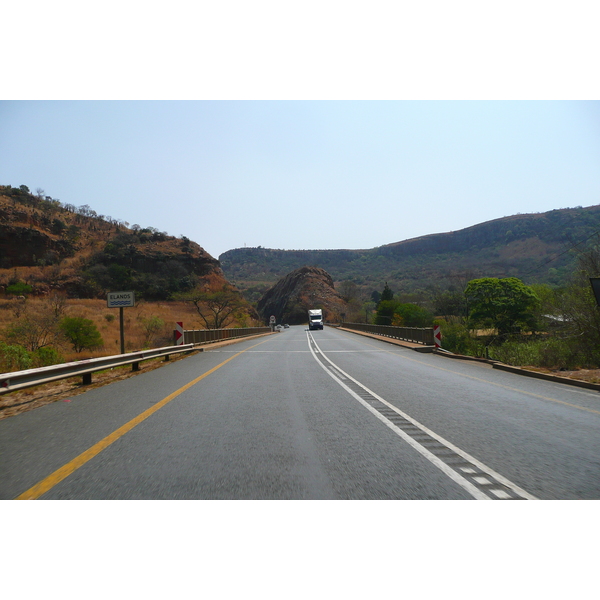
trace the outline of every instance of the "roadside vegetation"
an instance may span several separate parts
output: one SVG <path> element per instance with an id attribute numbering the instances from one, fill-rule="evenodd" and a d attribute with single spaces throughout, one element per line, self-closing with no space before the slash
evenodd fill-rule
<path id="1" fill-rule="evenodd" d="M 106 300 L 92 299 L 69 299 L 63 294 L 56 293 L 44 298 L 0 299 L 0 373 L 26 369 L 120 353 L 120 336 L 119 309 L 108 309 Z M 192 303 L 183 301 L 153 302 L 140 301 L 134 308 L 124 308 L 124 332 L 126 352 L 173 345 L 173 332 L 176 322 L 183 321 L 185 329 L 204 329 L 205 325 Z"/>
<path id="2" fill-rule="evenodd" d="M 386 282 L 382 292 L 372 292 L 371 298 L 352 298 L 351 303 L 354 307 L 346 320 L 351 321 L 411 327 L 441 326 L 443 348 L 454 353 L 496 360 L 515 366 L 525 366 L 554 371 L 571 371 L 600 368 L 600 311 L 590 285 L 590 277 L 600 276 L 600 244 L 594 243 L 577 255 L 569 283 L 559 287 L 546 284 L 525 285 L 520 279 L 513 277 L 499 278 L 487 277 L 459 280 L 442 290 L 432 285 L 416 294 L 394 294 Z"/>

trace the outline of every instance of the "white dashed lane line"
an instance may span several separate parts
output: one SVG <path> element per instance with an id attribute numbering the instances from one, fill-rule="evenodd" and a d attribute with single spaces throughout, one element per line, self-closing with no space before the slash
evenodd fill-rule
<path id="1" fill-rule="evenodd" d="M 449 442 L 370 390 L 336 365 L 320 350 L 312 335 L 307 331 L 309 348 L 314 358 L 327 374 L 331 377 L 354 398 L 418 452 L 474 497 L 478 499 L 537 499 L 535 497 L 456 446 Z"/>

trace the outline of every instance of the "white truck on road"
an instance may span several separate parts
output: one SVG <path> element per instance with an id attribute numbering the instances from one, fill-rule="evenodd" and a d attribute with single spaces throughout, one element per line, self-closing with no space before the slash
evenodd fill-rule
<path id="1" fill-rule="evenodd" d="M 322 309 L 308 309 L 309 330 L 322 329 L 324 324 L 323 320 Z"/>

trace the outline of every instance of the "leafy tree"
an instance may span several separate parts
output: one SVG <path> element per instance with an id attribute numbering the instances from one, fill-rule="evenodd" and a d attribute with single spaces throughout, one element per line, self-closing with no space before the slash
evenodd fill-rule
<path id="1" fill-rule="evenodd" d="M 389 287 L 386 280 L 383 291 L 379 296 L 379 300 L 377 304 L 377 310 L 374 323 L 380 325 L 392 325 L 393 317 L 395 309 L 398 304 L 399 303 L 393 300 L 393 293 Z"/>
<path id="2" fill-rule="evenodd" d="M 596 367 L 600 364 L 600 309 L 597 305 L 595 297 L 591 288 L 589 278 L 600 276 L 600 244 L 593 244 L 578 256 L 575 273 L 573 273 L 570 285 L 555 292 L 556 311 L 562 318 L 557 332 L 570 343 L 573 353 L 577 355 L 581 366 Z"/>
<path id="3" fill-rule="evenodd" d="M 495 278 L 481 278 L 470 281 L 465 290 L 465 294 L 469 311 L 469 324 L 473 327 L 489 327 L 498 329 L 499 335 L 518 332 L 523 329 L 532 330 L 536 328 L 535 313 L 539 301 L 532 289 L 524 284 L 518 278 L 510 277 L 501 279 Z"/>
<path id="4" fill-rule="evenodd" d="M 29 302 L 23 303 L 24 309 L 16 314 L 16 320 L 9 325 L 5 334 L 8 341 L 22 346 L 32 352 L 59 342 L 60 334 L 59 323 L 64 313 L 66 306 L 66 298 L 59 294 L 53 294 L 47 298 L 36 308 L 30 306 Z"/>
<path id="5" fill-rule="evenodd" d="M 431 285 L 430 292 L 430 296 L 433 310 L 436 315 L 447 319 L 452 316 L 466 316 L 466 302 L 464 294 L 464 288 L 458 289 L 452 286 L 448 289 L 442 290 Z"/>
<path id="6" fill-rule="evenodd" d="M 214 291 L 206 290 L 198 287 L 188 292 L 179 294 L 175 297 L 179 299 L 191 302 L 195 307 L 199 315 L 203 321 L 207 329 L 219 329 L 225 327 L 233 321 L 237 312 L 244 307 L 244 301 L 242 295 L 226 284 Z"/>
<path id="7" fill-rule="evenodd" d="M 392 324 L 407 327 L 431 327 L 433 323 L 433 315 L 425 309 L 413 303 L 402 303 L 395 306 Z"/>
<path id="8" fill-rule="evenodd" d="M 384 288 L 381 294 L 379 302 L 389 301 L 393 300 L 394 295 L 392 291 L 389 287 L 387 282 L 386 280 Z"/>
<path id="9" fill-rule="evenodd" d="M 392 325 L 393 318 L 395 309 L 398 304 L 395 300 L 380 300 L 378 305 L 374 323 L 378 325 Z"/>
<path id="10" fill-rule="evenodd" d="M 357 297 L 358 293 L 358 286 L 352 280 L 348 279 L 341 282 L 339 286 L 339 292 L 343 299 L 347 302 L 349 302 Z"/>
<path id="11" fill-rule="evenodd" d="M 81 317 L 66 317 L 60 322 L 60 327 L 71 344 L 74 350 L 78 353 L 85 349 L 92 350 L 103 346 L 104 342 L 96 326 L 92 320 Z"/>

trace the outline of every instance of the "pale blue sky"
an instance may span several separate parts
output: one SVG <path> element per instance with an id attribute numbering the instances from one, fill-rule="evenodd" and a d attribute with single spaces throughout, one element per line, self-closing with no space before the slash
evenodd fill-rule
<path id="1" fill-rule="evenodd" d="M 87 204 L 98 213 L 193 239 L 215 257 L 227 250 L 245 245 L 287 249 L 369 248 L 422 235 L 455 230 L 503 216 L 600 203 L 600 103 L 589 101 L 60 101 L 0 101 L 0 184 L 43 189 L 47 195 L 77 206 Z"/>
<path id="2" fill-rule="evenodd" d="M 507 215 L 600 203 L 600 81 L 596 74 L 600 43 L 594 6 L 583 0 L 573 0 L 568 7 L 529 0 L 507 0 L 501 7 L 468 1 L 404 3 L 377 1 L 368 5 L 330 0 L 309 0 L 300 7 L 275 1 L 199 3 L 175 0 L 164 11 L 130 0 L 77 6 L 61 0 L 48 6 L 26 0 L 5 8 L 3 77 L 0 89 L 0 184 L 25 185 L 76 206 L 87 204 L 97 213 L 193 239 L 214 256 L 243 245 L 290 249 L 369 248 L 427 234 L 455 230 Z"/>

